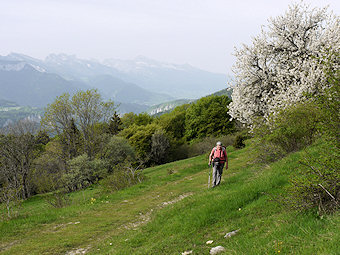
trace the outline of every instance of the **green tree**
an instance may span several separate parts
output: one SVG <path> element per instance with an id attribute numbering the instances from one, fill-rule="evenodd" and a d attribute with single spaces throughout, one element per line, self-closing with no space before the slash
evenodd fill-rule
<path id="1" fill-rule="evenodd" d="M 165 163 L 168 155 L 168 151 L 170 147 L 170 143 L 163 130 L 158 130 L 152 135 L 151 140 L 151 160 L 156 163 L 159 164 Z"/>
<path id="2" fill-rule="evenodd" d="M 73 158 L 79 155 L 80 150 L 81 152 L 82 139 L 82 135 L 77 127 L 75 123 L 75 120 L 72 118 L 70 122 L 68 127 L 65 129 L 63 131 L 59 136 L 60 137 L 62 141 L 67 141 L 67 147 L 66 149 L 70 158 Z"/>
<path id="3" fill-rule="evenodd" d="M 45 113 L 41 123 L 47 130 L 59 136 L 60 141 L 63 145 L 63 149 L 66 156 L 65 160 L 70 159 L 79 154 L 77 146 L 80 143 L 83 147 L 82 151 L 86 153 L 91 160 L 95 154 L 96 142 L 99 133 L 95 131 L 99 122 L 108 122 L 108 119 L 113 115 L 116 107 L 112 101 L 104 102 L 98 91 L 93 89 L 94 90 L 79 91 L 73 95 L 71 100 L 69 94 L 64 94 L 61 96 L 56 98 L 56 100 L 45 109 Z M 82 140 L 81 144 L 79 141 L 80 137 Z"/>
<path id="4" fill-rule="evenodd" d="M 108 126 L 108 133 L 112 135 L 117 135 L 123 128 L 123 123 L 121 119 L 117 113 L 116 110 L 113 115 L 110 119 Z"/>
<path id="5" fill-rule="evenodd" d="M 43 117 L 41 121 L 41 126 L 49 133 L 55 136 L 56 134 L 60 138 L 59 141 L 62 145 L 63 152 L 65 160 L 72 158 L 72 151 L 70 142 L 74 140 L 72 133 L 73 129 L 71 128 L 74 117 L 74 112 L 70 98 L 70 96 L 68 93 L 64 93 L 64 94 L 56 98 L 56 100 L 45 108 L 45 112 Z"/>
<path id="6" fill-rule="evenodd" d="M 94 155 L 95 142 L 97 135 L 95 131 L 95 125 L 101 121 L 106 122 L 111 117 L 115 111 L 115 106 L 112 101 L 104 102 L 101 96 L 96 89 L 84 91 L 79 91 L 73 95 L 71 104 L 75 114 L 76 119 L 83 136 L 83 140 L 84 150 L 87 154 L 91 160 Z"/>
<path id="7" fill-rule="evenodd" d="M 185 134 L 185 127 L 186 113 L 187 109 L 191 106 L 188 104 L 184 104 L 186 105 L 179 106 L 169 113 L 164 114 L 159 117 L 158 120 L 159 125 L 161 125 L 165 132 L 170 136 L 178 140 L 183 138 Z"/>
<path id="8" fill-rule="evenodd" d="M 186 112 L 185 129 L 185 136 L 188 141 L 192 140 L 196 138 L 202 138 L 208 136 L 214 135 L 215 136 L 226 135 L 234 131 L 234 124 L 230 120 L 230 116 L 228 113 L 228 106 L 231 101 L 227 96 L 209 96 L 200 99 L 197 102 L 190 105 Z"/>
<path id="9" fill-rule="evenodd" d="M 34 134 L 36 133 L 36 127 L 35 123 L 28 121 L 20 121 L 8 127 L 7 128 L 6 135 L 1 135 L 0 140 L 0 177 L 8 187 L 12 187 L 16 190 L 20 189 L 21 193 L 20 198 L 25 199 L 31 195 L 31 190 L 32 186 L 30 181 L 30 177 L 32 169 L 32 164 L 38 150 Z"/>
<path id="10" fill-rule="evenodd" d="M 152 141 L 151 140 L 152 136 L 156 131 L 161 129 L 162 128 L 158 125 L 154 123 L 143 126 L 141 126 L 133 125 L 128 128 L 124 129 L 120 134 L 124 138 L 128 139 L 129 143 L 133 146 L 137 154 L 138 158 L 145 162 L 151 163 L 150 162 L 150 157 Z"/>
<path id="11" fill-rule="evenodd" d="M 121 119 L 121 120 L 123 124 L 123 128 L 127 128 L 133 125 L 141 126 L 145 125 L 150 124 L 154 121 L 154 118 L 146 113 L 135 114 L 131 112 L 130 113 L 124 114 L 124 115 Z"/>
<path id="12" fill-rule="evenodd" d="M 58 141 L 59 137 L 53 139 L 46 145 L 43 153 L 33 161 L 33 169 L 32 180 L 34 188 L 37 193 L 41 193 L 53 191 L 63 187 L 62 178 L 66 171 L 66 163 L 63 152 L 62 144 Z"/>
<path id="13" fill-rule="evenodd" d="M 69 169 L 63 177 L 63 182 L 68 191 L 73 191 L 84 188 L 96 182 L 101 179 L 107 174 L 107 170 L 105 168 L 105 164 L 102 160 L 98 159 L 90 160 L 86 153 L 68 161 Z"/>
<path id="14" fill-rule="evenodd" d="M 134 150 L 127 140 L 122 137 L 112 136 L 101 152 L 100 158 L 104 160 L 106 162 L 108 171 L 112 172 L 116 165 L 120 163 L 124 163 L 126 161 L 132 162 L 135 161 L 135 154 Z"/>

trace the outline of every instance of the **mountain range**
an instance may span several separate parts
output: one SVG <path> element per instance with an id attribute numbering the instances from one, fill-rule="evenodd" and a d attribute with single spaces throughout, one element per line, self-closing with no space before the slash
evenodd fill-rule
<path id="1" fill-rule="evenodd" d="M 119 106 L 118 111 L 122 114 L 129 112 L 141 113 L 139 112 L 160 113 L 184 102 L 189 102 L 206 95 L 225 88 L 228 80 L 228 76 L 198 69 L 187 64 L 183 65 L 164 63 L 141 56 L 132 60 L 108 59 L 102 61 L 94 60 L 79 59 L 75 55 L 57 54 L 50 54 L 43 60 L 17 53 L 12 53 L 6 56 L 0 56 L 0 100 L 3 104 L 1 110 L 5 115 L 3 119 L 7 121 L 11 111 L 15 111 L 15 116 L 22 116 L 33 113 L 40 114 L 43 108 L 54 101 L 56 97 L 64 93 L 72 94 L 79 90 L 97 88 L 105 100 L 111 99 Z M 161 110 L 157 109 L 162 104 Z"/>

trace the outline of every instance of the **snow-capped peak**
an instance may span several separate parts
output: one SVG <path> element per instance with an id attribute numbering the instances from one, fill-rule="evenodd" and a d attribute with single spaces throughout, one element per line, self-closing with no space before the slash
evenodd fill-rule
<path id="1" fill-rule="evenodd" d="M 172 69 L 182 71 L 192 68 L 191 66 L 187 64 L 181 65 L 161 62 L 148 58 L 144 56 L 140 55 L 141 56 L 138 56 L 132 60 L 112 59 L 114 58 L 103 60 L 103 64 L 116 69 L 122 72 L 127 72 L 125 73 L 134 72 L 146 71 L 146 69 Z"/>
<path id="2" fill-rule="evenodd" d="M 0 70 L 3 71 L 20 71 L 26 68 L 32 68 L 39 72 L 45 72 L 47 71 L 43 68 L 37 65 L 31 64 L 29 64 L 23 61 L 5 61 L 7 62 L 2 61 L 1 63 L 0 61 Z"/>
<path id="3" fill-rule="evenodd" d="M 76 61 L 77 59 L 76 55 L 69 55 L 62 53 L 58 54 L 52 54 L 48 55 L 45 59 L 46 62 L 61 63 L 73 61 Z"/>

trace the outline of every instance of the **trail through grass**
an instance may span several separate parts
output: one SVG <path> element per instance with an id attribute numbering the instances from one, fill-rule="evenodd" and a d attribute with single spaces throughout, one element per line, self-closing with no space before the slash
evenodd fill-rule
<path id="1" fill-rule="evenodd" d="M 251 149 L 247 148 L 233 152 L 230 147 L 228 151 L 230 169 L 224 172 L 221 185 L 213 189 L 207 189 L 208 173 L 207 156 L 205 155 L 144 170 L 147 180 L 143 183 L 112 194 L 103 194 L 99 185 L 86 190 L 71 194 L 72 205 L 61 209 L 52 209 L 44 201 L 43 196 L 37 196 L 25 202 L 19 218 L 1 222 L 0 231 L 1 239 L 0 250 L 1 254 L 73 254 L 77 251 L 89 254 L 181 254 L 181 252 L 193 250 L 193 254 L 209 254 L 210 248 L 222 244 L 226 249 L 225 254 L 337 254 L 337 245 L 339 241 L 339 214 L 318 219 L 313 213 L 299 214 L 271 200 L 275 195 L 282 193 L 290 172 L 296 167 L 300 153 L 295 153 L 280 161 L 270 165 L 253 164 Z M 241 229 L 236 235 L 226 239 L 224 234 L 237 229 Z M 212 244 L 206 245 L 207 240 L 214 240 Z"/>

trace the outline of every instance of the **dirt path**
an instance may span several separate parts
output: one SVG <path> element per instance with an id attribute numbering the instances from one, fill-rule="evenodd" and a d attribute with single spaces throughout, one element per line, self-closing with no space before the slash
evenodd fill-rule
<path id="1" fill-rule="evenodd" d="M 128 212 L 134 211 L 135 208 L 140 208 L 140 205 L 143 204 L 143 210 L 135 215 L 133 219 L 123 223 L 118 226 L 112 226 L 112 231 L 110 231 L 104 236 L 102 236 L 91 242 L 93 246 L 89 245 L 89 246 L 77 248 L 67 252 L 66 255 L 85 254 L 95 248 L 95 244 L 110 239 L 110 237 L 118 235 L 126 231 L 135 230 L 151 221 L 152 219 L 152 215 L 158 211 L 166 207 L 177 203 L 188 197 L 193 196 L 194 191 L 178 192 L 184 187 L 188 186 L 188 181 L 192 185 L 193 181 L 198 178 L 202 178 L 204 174 L 202 171 L 175 181 L 170 182 L 163 186 L 160 186 L 155 189 L 145 193 L 140 196 L 134 197 L 132 199 L 119 201 L 112 206 L 117 206 L 118 203 L 121 210 Z M 204 183 L 196 185 L 196 190 L 206 186 Z M 114 213 L 111 217 L 115 217 Z"/>

